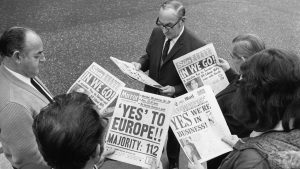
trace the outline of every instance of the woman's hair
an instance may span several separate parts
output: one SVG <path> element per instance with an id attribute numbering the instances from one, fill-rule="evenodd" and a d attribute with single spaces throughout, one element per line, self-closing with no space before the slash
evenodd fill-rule
<path id="1" fill-rule="evenodd" d="M 298 56 L 292 53 L 276 49 L 266 49 L 252 56 L 251 58 L 241 65 L 242 80 L 240 80 L 240 85 L 235 95 L 234 101 L 233 103 L 234 117 L 242 122 L 249 129 L 257 131 L 266 131 L 274 128 L 283 117 L 284 113 L 289 105 L 295 100 L 300 98 L 300 60 Z M 289 121 L 289 119 L 285 119 L 283 120 Z"/>
<path id="2" fill-rule="evenodd" d="M 283 116 L 283 127 L 286 131 L 290 131 L 292 129 L 300 129 L 300 99 L 297 99 L 288 106 Z"/>
<path id="3" fill-rule="evenodd" d="M 96 110 L 93 108 L 94 104 L 87 95 L 75 92 L 68 94 L 63 94 L 55 97 L 54 102 L 43 108 L 39 114 L 34 118 L 33 128 L 38 144 L 41 153 L 48 165 L 56 169 L 83 169 L 90 157 L 95 153 L 97 146 L 100 142 L 102 134 L 104 131 L 104 126 Z"/>
<path id="4" fill-rule="evenodd" d="M 233 39 L 232 43 L 234 44 L 234 48 L 232 52 L 232 54 L 236 56 L 243 57 L 246 59 L 247 59 L 254 54 L 261 51 L 265 49 L 265 45 L 263 41 L 256 35 L 252 34 L 241 34 L 243 35 L 239 35 Z"/>

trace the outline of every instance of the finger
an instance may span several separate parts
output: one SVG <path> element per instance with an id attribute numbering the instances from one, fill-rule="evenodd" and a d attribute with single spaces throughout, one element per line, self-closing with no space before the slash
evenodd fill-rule
<path id="1" fill-rule="evenodd" d="M 191 169 L 193 168 L 194 164 L 193 163 L 189 161 L 188 164 L 188 168 Z"/>
<path id="2" fill-rule="evenodd" d="M 217 59 L 220 60 L 218 61 L 222 63 L 225 62 L 225 59 L 221 58 Z"/>
<path id="3" fill-rule="evenodd" d="M 115 152 L 115 149 L 112 148 L 108 148 L 110 149 L 106 149 L 103 153 L 102 156 L 105 157 L 111 155 Z"/>
<path id="4" fill-rule="evenodd" d="M 104 151 L 100 157 L 99 162 L 98 161 L 97 165 L 99 169 L 104 163 L 107 156 L 112 155 L 115 151 L 115 149 L 110 148 L 108 149 L 107 149 Z"/>
<path id="5" fill-rule="evenodd" d="M 222 138 L 221 140 L 230 146 L 233 147 L 239 139 L 236 135 L 230 135 L 232 136 L 227 136 Z"/>

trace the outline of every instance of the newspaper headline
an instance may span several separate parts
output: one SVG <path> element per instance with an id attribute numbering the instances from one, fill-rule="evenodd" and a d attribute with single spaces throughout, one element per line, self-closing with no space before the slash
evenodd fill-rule
<path id="1" fill-rule="evenodd" d="M 116 152 L 111 156 L 109 158 L 135 165 L 148 168 L 158 160 L 159 160 L 162 152 L 163 146 L 167 133 L 171 116 L 170 113 L 172 111 L 173 103 L 173 99 L 140 91 L 127 88 L 124 87 L 119 95 L 114 113 L 112 117 L 105 141 L 105 147 L 111 147 L 116 149 Z"/>

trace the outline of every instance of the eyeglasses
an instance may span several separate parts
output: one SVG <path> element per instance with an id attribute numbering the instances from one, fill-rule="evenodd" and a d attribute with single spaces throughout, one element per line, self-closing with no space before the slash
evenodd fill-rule
<path id="1" fill-rule="evenodd" d="M 176 23 L 174 24 L 170 23 L 166 24 L 163 24 L 161 21 L 160 23 L 159 16 L 156 21 L 156 25 L 162 28 L 162 27 L 169 31 L 169 30 L 174 28 L 176 24 L 177 25 L 182 19 L 182 17 L 178 19 Z"/>
<path id="2" fill-rule="evenodd" d="M 229 54 L 230 55 L 232 59 L 237 59 L 245 61 L 245 58 L 241 56 L 236 55 L 231 52 L 227 49 L 226 49 Z"/>

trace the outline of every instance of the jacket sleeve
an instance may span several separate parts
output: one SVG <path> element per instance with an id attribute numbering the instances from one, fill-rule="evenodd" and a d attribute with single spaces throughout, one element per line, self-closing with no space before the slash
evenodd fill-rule
<path id="1" fill-rule="evenodd" d="M 231 83 L 232 83 L 233 80 L 237 78 L 238 78 L 239 74 L 236 72 L 231 68 L 225 72 L 227 78 L 230 84 Z"/>
<path id="2" fill-rule="evenodd" d="M 179 84 L 174 86 L 175 90 L 174 97 L 180 96 L 181 95 L 187 92 L 183 84 L 181 83 Z"/>
<path id="3" fill-rule="evenodd" d="M 144 71 L 150 70 L 149 69 L 150 60 L 149 56 L 150 58 L 151 47 L 155 32 L 155 30 L 154 28 L 149 39 L 146 49 L 146 54 L 141 57 L 138 61 L 138 63 L 142 64 L 141 65 L 141 70 Z"/>
<path id="4" fill-rule="evenodd" d="M 20 169 L 29 168 L 32 166 L 35 168 L 45 168 L 46 165 L 38 149 L 37 143 L 32 129 L 33 119 L 30 111 L 21 105 L 14 103 L 8 103 L 1 112 L 1 136 L 3 140 L 3 146 L 12 156 L 12 161 L 14 166 Z"/>
<path id="5" fill-rule="evenodd" d="M 263 158 L 261 154 L 260 154 L 254 149 L 244 149 L 246 150 L 242 150 L 239 156 L 234 163 L 233 168 L 234 169 L 271 169 L 269 166 L 269 165 L 265 158 Z"/>

